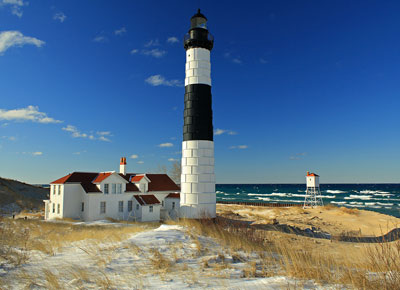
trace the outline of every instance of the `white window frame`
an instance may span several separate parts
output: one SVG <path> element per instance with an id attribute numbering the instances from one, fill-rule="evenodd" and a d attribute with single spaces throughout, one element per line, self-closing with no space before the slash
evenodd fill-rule
<path id="1" fill-rule="evenodd" d="M 122 184 L 118 184 L 117 187 L 117 192 L 118 194 L 122 194 Z"/>
<path id="2" fill-rule="evenodd" d="M 104 194 L 109 194 L 109 184 L 105 183 L 107 184 L 104 184 Z"/>
<path id="3" fill-rule="evenodd" d="M 118 212 L 123 212 L 123 204 L 124 202 L 123 201 L 119 201 L 118 204 Z"/>
<path id="4" fill-rule="evenodd" d="M 61 193 L 61 185 L 58 185 L 58 195 L 62 194 Z"/>
<path id="5" fill-rule="evenodd" d="M 55 213 L 55 203 L 53 203 L 53 211 L 51 212 Z"/>
<path id="6" fill-rule="evenodd" d="M 100 214 L 105 214 L 106 212 L 106 203 L 105 201 L 101 201 L 100 204 Z"/>
<path id="7" fill-rule="evenodd" d="M 111 185 L 112 190 L 112 194 L 116 194 L 116 185 L 117 184 L 113 183 Z"/>
<path id="8" fill-rule="evenodd" d="M 60 214 L 60 204 L 57 204 L 57 214 Z"/>
<path id="9" fill-rule="evenodd" d="M 149 212 L 153 212 L 153 206 L 151 204 L 149 207 Z"/>

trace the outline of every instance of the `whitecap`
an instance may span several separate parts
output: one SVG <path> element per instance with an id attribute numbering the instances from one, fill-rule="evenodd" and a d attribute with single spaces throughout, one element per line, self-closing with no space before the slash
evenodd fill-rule
<path id="1" fill-rule="evenodd" d="M 266 201 L 270 201 L 270 199 L 265 197 L 257 197 L 257 199 Z"/>
<path id="2" fill-rule="evenodd" d="M 251 196 L 265 196 L 266 194 L 253 193 L 249 193 L 246 195 Z"/>
<path id="3" fill-rule="evenodd" d="M 291 194 L 289 193 L 283 193 L 275 192 L 277 193 L 272 193 L 268 195 L 271 196 L 281 196 L 279 197 L 291 196 Z"/>
<path id="4" fill-rule="evenodd" d="M 340 193 L 347 193 L 345 191 L 337 190 L 326 190 L 327 193 L 339 194 Z"/>
<path id="5" fill-rule="evenodd" d="M 332 199 L 337 197 L 334 195 L 320 195 L 316 197 L 321 198 L 327 198 Z"/>
<path id="6" fill-rule="evenodd" d="M 392 206 L 395 204 L 391 203 L 385 203 L 377 202 L 378 205 L 387 206 Z"/>
<path id="7" fill-rule="evenodd" d="M 216 191 L 217 194 L 225 193 L 223 191 Z"/>
<path id="8" fill-rule="evenodd" d="M 293 194 L 290 196 L 297 197 L 306 197 L 306 195 L 304 194 Z"/>
<path id="9" fill-rule="evenodd" d="M 329 203 L 338 204 L 347 204 L 347 202 L 343 201 L 340 202 L 332 201 Z"/>
<path id="10" fill-rule="evenodd" d="M 368 195 L 351 195 L 348 197 L 344 197 L 344 199 L 358 199 L 367 200 L 371 199 L 372 196 Z"/>

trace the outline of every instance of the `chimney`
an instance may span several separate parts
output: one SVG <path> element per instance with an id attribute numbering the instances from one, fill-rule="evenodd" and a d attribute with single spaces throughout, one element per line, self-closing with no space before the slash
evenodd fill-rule
<path id="1" fill-rule="evenodd" d="M 121 174 L 126 175 L 126 157 L 121 157 L 120 162 L 120 172 Z"/>

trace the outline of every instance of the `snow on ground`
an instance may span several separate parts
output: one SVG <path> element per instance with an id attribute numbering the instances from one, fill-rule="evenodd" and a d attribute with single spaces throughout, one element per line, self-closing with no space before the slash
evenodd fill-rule
<path id="1" fill-rule="evenodd" d="M 46 255 L 39 251 L 31 251 L 29 260 L 26 264 L 5 273 L 0 273 L 7 285 L 7 289 L 21 289 L 27 286 L 31 289 L 53 288 L 78 289 L 179 289 L 187 288 L 198 289 L 204 288 L 219 289 L 289 289 L 300 287 L 304 289 L 329 289 L 326 285 L 319 286 L 311 281 L 302 281 L 280 276 L 264 278 L 246 278 L 244 273 L 251 271 L 251 266 L 259 257 L 250 255 L 243 252 L 232 252 L 228 249 L 224 248 L 211 238 L 193 235 L 189 229 L 175 225 L 162 225 L 158 228 L 138 233 L 120 241 L 112 242 L 93 240 L 85 240 L 73 243 L 60 249 L 53 255 Z"/>

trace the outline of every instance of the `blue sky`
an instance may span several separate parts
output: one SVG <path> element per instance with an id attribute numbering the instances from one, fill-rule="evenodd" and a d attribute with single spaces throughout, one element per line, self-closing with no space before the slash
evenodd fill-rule
<path id="1" fill-rule="evenodd" d="M 0 176 L 35 183 L 46 183 L 74 171 L 93 171 L 118 170 L 120 156 L 128 156 L 128 172 L 154 172 L 160 164 L 170 167 L 180 156 L 182 138 L 185 53 L 181 42 L 189 27 L 191 17 L 199 6 L 208 19 L 208 27 L 216 39 L 211 59 L 217 183 L 303 183 L 306 170 L 320 173 L 322 183 L 400 182 L 400 80 L 400 32 L 400 1 L 241 1 L 95 1 L 50 1 L 0 0 Z"/>

